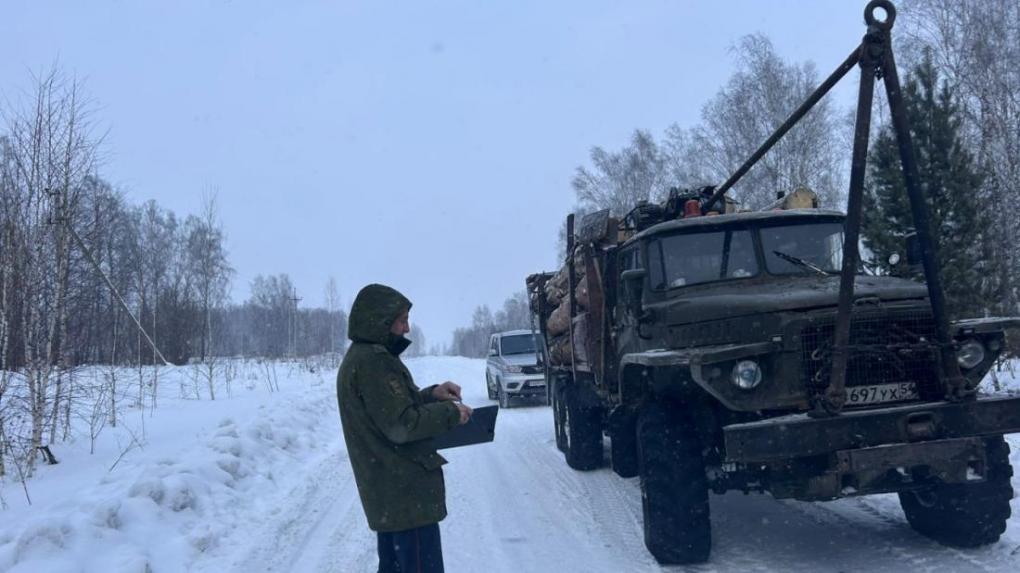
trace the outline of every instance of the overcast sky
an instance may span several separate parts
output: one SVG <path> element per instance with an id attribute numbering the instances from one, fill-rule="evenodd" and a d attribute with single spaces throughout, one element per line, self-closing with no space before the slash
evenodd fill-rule
<path id="1" fill-rule="evenodd" d="M 98 108 L 96 119 L 107 132 L 101 173 L 136 203 L 152 199 L 182 215 L 199 211 L 204 190 L 216 188 L 235 276 L 232 294 L 235 301 L 245 300 L 254 275 L 289 273 L 305 306 L 321 306 L 327 277 L 336 276 L 345 307 L 363 284 L 380 281 L 400 289 L 416 304 L 411 316 L 432 343 L 448 343 L 454 327 L 469 324 L 473 307 L 484 302 L 496 310 L 507 296 L 523 288 L 526 274 L 557 267 L 556 233 L 574 200 L 569 180 L 594 144 L 614 150 L 625 144 L 634 128 L 648 129 L 658 138 L 669 124 L 695 125 L 702 105 L 724 84 L 734 68 L 728 50 L 741 35 L 760 32 L 770 37 L 783 58 L 814 61 L 826 76 L 861 39 L 864 1 L 444 2 L 176 1 L 172 2 L 8 0 L 0 12 L 0 96 L 11 98 L 30 85 L 30 75 L 54 64 L 83 79 Z M 837 95 L 848 105 L 854 89 L 851 83 Z"/>

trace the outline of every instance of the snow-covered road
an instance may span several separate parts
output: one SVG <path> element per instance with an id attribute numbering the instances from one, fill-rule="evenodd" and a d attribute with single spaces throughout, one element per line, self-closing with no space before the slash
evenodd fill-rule
<path id="1" fill-rule="evenodd" d="M 640 493 L 637 479 L 621 479 L 607 469 L 583 473 L 568 469 L 553 442 L 550 409 L 539 406 L 523 406 L 500 412 L 495 443 L 445 451 L 449 517 L 441 524 L 446 565 L 450 572 L 503 571 L 607 572 L 671 570 L 659 567 L 645 550 L 642 539 Z M 714 548 L 710 562 L 692 571 L 1015 571 L 1020 565 L 1020 520 L 1014 517 L 1004 538 L 994 546 L 966 551 L 944 548 L 914 533 L 904 520 L 895 496 L 890 495 L 815 504 L 774 500 L 767 496 L 737 494 L 712 497 Z M 375 570 L 374 538 L 367 529 L 339 440 L 326 458 L 309 465 L 307 485 L 295 491 L 280 515 L 263 529 L 253 551 L 237 563 L 237 570 L 366 572 Z M 449 379 L 462 383 L 467 404 L 488 405 L 483 386 L 484 362 L 457 358 L 422 358 L 408 364 L 421 387 Z M 1020 441 L 1012 438 L 1015 465 Z M 1020 514 L 1020 507 L 1014 499 L 1013 516 Z"/>
<path id="2" fill-rule="evenodd" d="M 215 401 L 162 397 L 159 410 L 145 413 L 145 444 L 122 455 L 130 421 L 142 422 L 139 411 L 102 435 L 92 456 L 87 439 L 58 445 L 59 466 L 43 466 L 28 486 L 35 504 L 29 505 L 18 482 L 0 482 L 0 560 L 0 573 L 55 572 L 311 572 L 358 573 L 376 571 L 375 536 L 367 529 L 340 432 L 332 370 L 281 364 L 280 389 L 269 391 L 259 381 L 259 366 L 249 364 L 243 387 Z M 608 469 L 580 473 L 567 467 L 553 442 L 551 412 L 545 406 L 525 405 L 500 412 L 494 443 L 445 451 L 449 516 L 441 525 L 448 572 L 627 572 L 662 571 L 643 547 L 639 480 L 619 478 Z M 1018 571 L 1020 562 L 1020 501 L 1013 500 L 1013 518 L 1000 543 L 968 552 L 942 547 L 911 531 L 893 495 L 812 504 L 775 500 L 763 495 L 729 494 L 711 497 L 714 547 L 710 562 L 689 570 L 729 572 L 766 571 Z M 407 361 L 420 386 L 452 379 L 463 386 L 466 403 L 485 406 L 484 361 L 450 357 L 427 357 Z M 1020 468 L 1020 437 L 1010 436 L 1013 466 Z M 186 369 L 164 372 L 168 393 Z"/>

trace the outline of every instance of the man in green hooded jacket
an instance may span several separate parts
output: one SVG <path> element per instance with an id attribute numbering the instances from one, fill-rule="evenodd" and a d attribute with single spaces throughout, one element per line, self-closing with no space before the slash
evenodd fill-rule
<path id="1" fill-rule="evenodd" d="M 379 572 L 444 571 L 438 524 L 447 514 L 442 466 L 447 461 L 436 452 L 432 438 L 468 421 L 472 410 L 460 403 L 460 386 L 450 382 L 419 389 L 399 357 L 411 342 L 403 336 L 409 331 L 408 316 L 411 302 L 397 291 L 387 286 L 374 284 L 363 287 L 354 301 L 349 320 L 348 336 L 353 343 L 346 353 L 338 374 L 338 400 L 343 431 L 349 458 L 370 529 L 378 533 Z"/>

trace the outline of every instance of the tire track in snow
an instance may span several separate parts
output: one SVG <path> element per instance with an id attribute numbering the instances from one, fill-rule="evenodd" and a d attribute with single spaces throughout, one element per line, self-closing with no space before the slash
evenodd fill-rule
<path id="1" fill-rule="evenodd" d="M 496 443 L 445 453 L 452 463 L 447 467 L 447 488 L 451 517 L 443 524 L 446 565 L 449 571 L 474 571 L 483 560 L 487 571 L 516 571 L 573 570 L 562 560 L 572 552 L 583 551 L 589 561 L 593 558 L 615 570 L 624 570 L 630 560 L 620 561 L 618 549 L 586 505 L 586 485 L 564 464 L 560 454 L 535 424 L 537 418 L 543 418 L 548 411 L 531 407 L 501 411 Z M 616 562 L 625 568 L 611 567 Z"/>
<path id="2" fill-rule="evenodd" d="M 372 571 L 376 567 L 374 538 L 364 522 L 357 493 L 344 451 L 339 446 L 317 462 L 303 469 L 308 479 L 293 487 L 282 500 L 283 504 L 271 510 L 272 520 L 256 534 L 257 541 L 250 544 L 255 548 L 233 568 L 239 572 L 306 572 L 329 571 L 341 572 Z"/>

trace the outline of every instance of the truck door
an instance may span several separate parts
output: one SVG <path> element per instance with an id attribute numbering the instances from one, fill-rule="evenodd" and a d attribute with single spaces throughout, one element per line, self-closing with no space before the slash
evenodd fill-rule
<path id="1" fill-rule="evenodd" d="M 632 278 L 632 273 L 643 268 L 641 254 L 640 245 L 631 245 L 617 252 L 615 296 L 616 303 L 612 309 L 613 317 L 612 331 L 615 342 L 615 353 L 618 357 L 626 349 L 634 345 L 636 341 L 635 334 L 638 324 L 638 316 L 641 311 L 641 302 L 644 280 Z"/>

